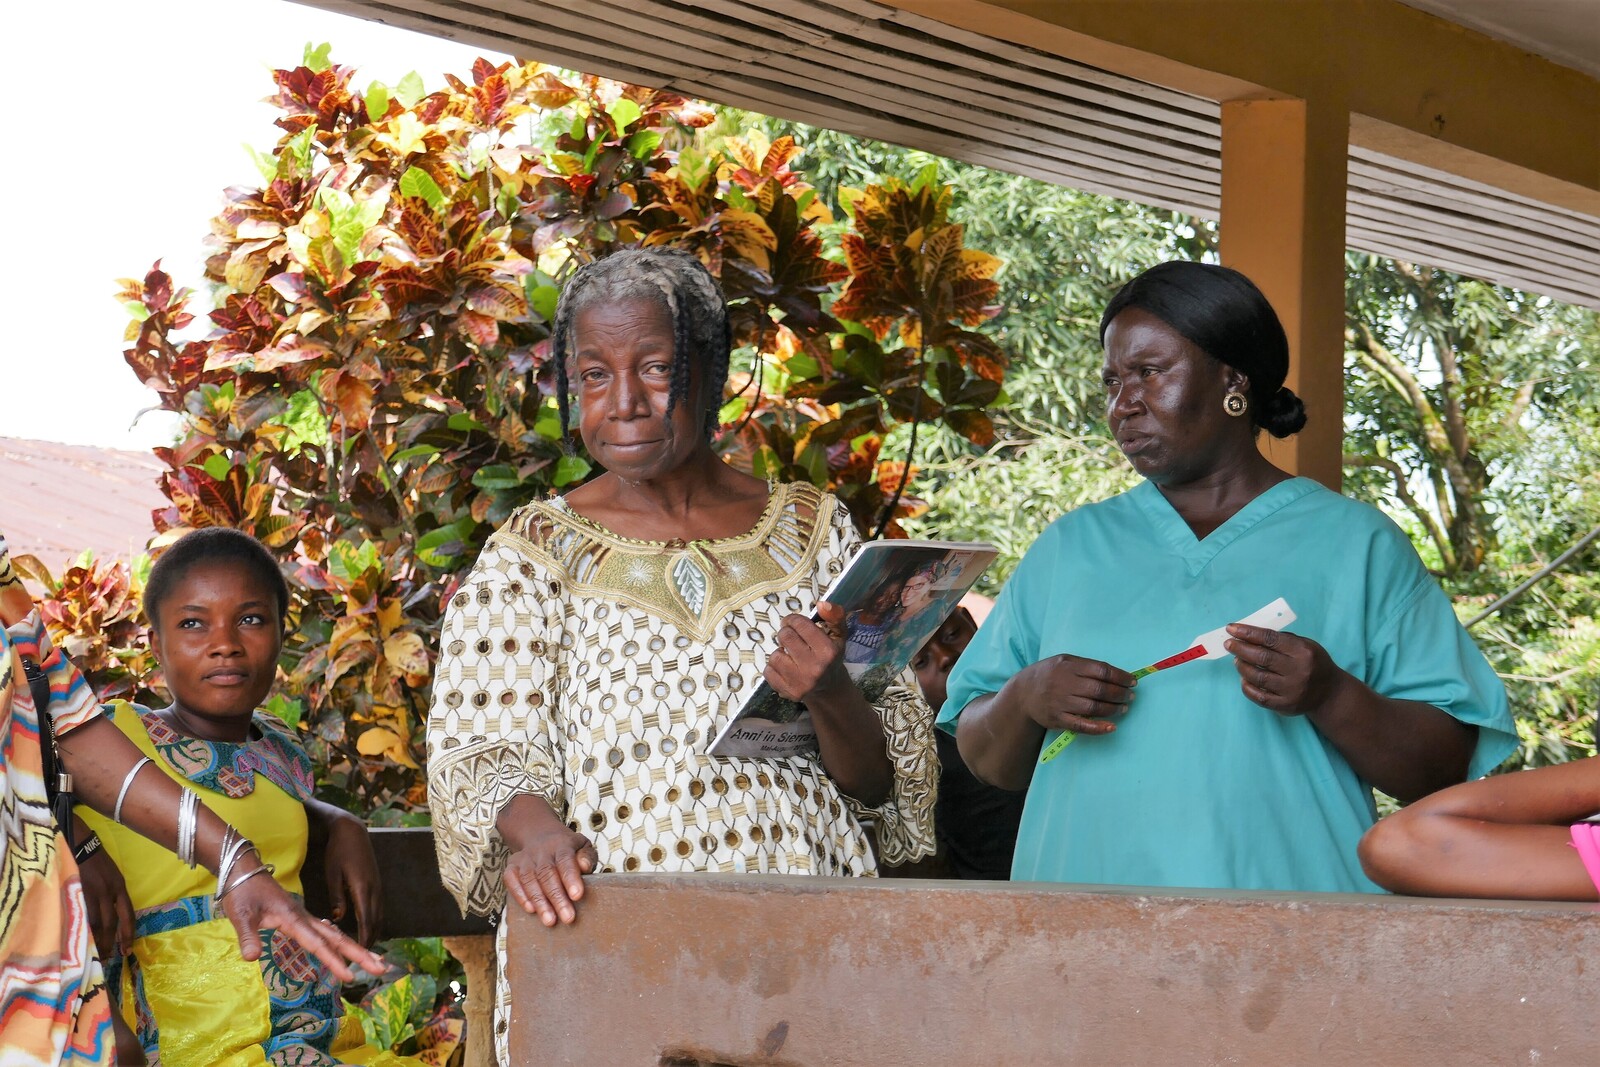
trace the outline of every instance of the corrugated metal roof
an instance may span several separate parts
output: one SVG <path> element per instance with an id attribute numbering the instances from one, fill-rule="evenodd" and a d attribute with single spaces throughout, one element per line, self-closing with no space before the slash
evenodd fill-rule
<path id="1" fill-rule="evenodd" d="M 300 0 L 320 7 L 592 73 L 912 147 L 1061 184 L 1215 218 L 1220 206 L 1220 104 L 955 27 L 868 0 L 420 0 Z M 1347 242 L 1351 247 L 1420 262 L 1600 309 L 1600 219 L 1556 208 L 1372 152 L 1353 149 L 1350 162 Z"/>
<path id="2" fill-rule="evenodd" d="M 0 531 L 4 532 L 13 555 L 34 554 L 59 577 L 66 564 L 88 548 L 101 558 L 129 559 L 142 552 L 154 532 L 150 512 L 169 503 L 157 487 L 157 477 L 167 467 L 152 454 L 0 437 Z"/>

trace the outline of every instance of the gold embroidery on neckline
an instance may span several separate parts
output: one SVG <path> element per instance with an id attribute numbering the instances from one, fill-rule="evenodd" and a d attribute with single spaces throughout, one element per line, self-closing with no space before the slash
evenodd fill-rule
<path id="1" fill-rule="evenodd" d="M 831 530 L 835 500 L 807 483 L 788 483 L 775 486 L 761 518 L 749 533 L 713 540 L 650 542 L 615 534 L 558 503 L 538 501 L 519 510 L 492 538 L 540 561 L 561 575 L 574 592 L 602 595 L 664 619 L 695 640 L 709 640 L 721 619 L 763 595 L 790 589 L 811 569 Z"/>

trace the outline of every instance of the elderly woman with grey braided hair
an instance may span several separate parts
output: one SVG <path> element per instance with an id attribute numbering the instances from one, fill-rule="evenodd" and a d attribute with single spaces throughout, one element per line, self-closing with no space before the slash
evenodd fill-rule
<path id="1" fill-rule="evenodd" d="M 844 875 L 876 873 L 861 820 L 871 817 L 883 860 L 900 863 L 932 852 L 932 812 L 937 768 L 929 710 L 912 684 L 891 684 L 868 698 L 848 676 L 834 628 L 843 613 L 820 599 L 858 542 L 848 515 L 835 498 L 805 484 L 771 484 L 729 468 L 711 448 L 728 369 L 730 340 L 725 300 L 715 279 L 692 253 L 634 248 L 584 266 L 565 284 L 552 339 L 564 429 L 575 406 L 578 434 L 605 472 L 564 496 L 522 507 L 490 540 L 446 610 L 428 732 L 430 800 L 443 879 L 466 910 L 496 915 L 509 901 L 550 925 L 573 922 L 590 872 L 703 871 Z M 807 705 L 818 732 L 818 755 L 779 760 L 712 757 L 704 748 L 763 677 L 782 695 Z"/>

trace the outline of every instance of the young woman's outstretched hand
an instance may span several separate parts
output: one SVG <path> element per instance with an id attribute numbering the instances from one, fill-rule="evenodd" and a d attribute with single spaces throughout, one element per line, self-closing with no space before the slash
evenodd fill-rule
<path id="1" fill-rule="evenodd" d="M 354 964 L 375 975 L 385 969 L 382 959 L 358 943 L 327 920 L 318 920 L 312 916 L 268 874 L 247 879 L 226 894 L 220 908 L 234 925 L 243 960 L 254 961 L 261 957 L 263 949 L 262 930 L 272 930 L 295 941 L 322 961 L 345 983 L 356 979 L 349 964 Z M 247 861 L 241 861 L 240 873 L 246 872 L 259 863 L 252 852 Z"/>

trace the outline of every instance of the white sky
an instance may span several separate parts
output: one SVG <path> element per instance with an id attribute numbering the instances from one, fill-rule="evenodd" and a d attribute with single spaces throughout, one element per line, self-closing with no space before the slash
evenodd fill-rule
<path id="1" fill-rule="evenodd" d="M 279 0 L 90 0 L 73 4 L 28 2 L 9 4 L 0 77 L 13 117 L 0 176 L 5 241 L 0 266 L 6 337 L 0 348 L 0 435 L 139 450 L 170 441 L 175 420 L 162 411 L 137 418 L 157 397 L 139 383 L 121 355 L 127 315 L 114 298 L 117 277 L 140 277 L 158 257 L 178 282 L 202 292 L 203 239 L 227 185 L 260 182 L 242 144 L 268 149 L 277 139 L 276 110 L 261 100 L 274 92 L 270 69 L 298 65 L 306 41 L 331 42 L 333 61 L 358 67 L 357 86 L 375 78 L 391 85 L 414 68 L 432 91 L 447 70 L 465 78 L 473 60 L 482 50 Z M 202 294 L 190 310 L 209 311 Z"/>

